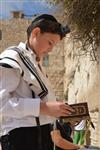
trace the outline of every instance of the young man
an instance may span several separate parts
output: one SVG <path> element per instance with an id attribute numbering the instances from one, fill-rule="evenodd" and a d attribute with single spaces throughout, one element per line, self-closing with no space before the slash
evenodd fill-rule
<path id="1" fill-rule="evenodd" d="M 6 49 L 0 56 L 0 73 L 1 71 L 0 78 L 0 112 L 3 117 L 1 126 L 2 130 L 2 135 L 1 140 L 2 150 L 53 150 L 53 146 L 51 140 L 50 134 L 51 130 L 50 129 L 50 125 L 54 120 L 57 117 L 69 115 L 73 110 L 71 107 L 62 102 L 57 102 L 54 94 L 50 86 L 50 84 L 39 63 L 42 57 L 52 50 L 52 49 L 66 34 L 70 32 L 68 26 L 64 27 L 51 15 L 43 14 L 34 19 L 30 26 L 28 27 L 27 32 L 27 43 L 21 43 L 17 46 Z"/>

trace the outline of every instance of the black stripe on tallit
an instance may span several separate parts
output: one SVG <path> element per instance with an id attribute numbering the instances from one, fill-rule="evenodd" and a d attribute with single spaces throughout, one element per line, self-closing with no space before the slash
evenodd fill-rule
<path id="1" fill-rule="evenodd" d="M 43 91 L 41 93 L 40 92 L 38 96 L 41 98 L 42 98 L 47 95 L 48 91 L 44 84 L 43 83 L 38 75 L 37 70 L 36 72 L 36 68 L 32 68 L 34 67 L 32 66 L 30 61 L 26 58 L 22 56 L 20 56 L 24 58 L 22 58 L 24 63 L 33 75 L 35 76 L 39 83 Z"/>
<path id="2" fill-rule="evenodd" d="M 48 91 L 46 87 L 39 76 L 35 67 L 34 68 L 34 64 L 32 64 L 32 63 L 28 58 L 23 55 L 23 52 L 19 51 L 19 49 L 17 48 L 13 48 L 14 51 L 15 49 L 16 53 L 17 51 L 21 59 L 25 65 L 29 70 L 36 78 L 40 86 L 43 91 L 41 93 L 40 92 L 38 96 L 41 98 L 45 97 L 48 93 Z"/>
<path id="3" fill-rule="evenodd" d="M 0 60 L 7 59 L 9 59 L 15 62 L 20 66 L 19 62 L 14 59 L 10 57 L 2 57 L 4 58 L 0 58 Z"/>
<path id="4" fill-rule="evenodd" d="M 20 66 L 21 69 L 20 63 L 19 65 L 19 62 L 14 59 L 10 57 L 2 57 L 4 58 L 0 58 L 0 60 L 7 59 L 8 59 L 14 62 L 19 66 Z M 12 66 L 6 63 L 0 63 L 0 67 L 1 66 L 8 68 L 14 68 Z M 21 73 L 22 77 L 24 73 L 22 69 L 22 75 Z"/>
<path id="5" fill-rule="evenodd" d="M 0 63 L 0 66 L 7 68 L 13 68 L 13 67 L 5 63 Z"/>
<path id="6" fill-rule="evenodd" d="M 22 54 L 21 58 L 22 57 L 24 63 L 30 71 L 33 75 L 34 73 L 34 75 L 38 81 L 43 91 L 40 93 L 39 94 L 40 99 L 41 98 L 45 96 L 46 94 L 47 96 L 47 92 L 48 92 L 45 86 L 38 75 L 36 68 L 33 68 L 32 63 L 27 59 L 29 58 L 25 58 Z M 21 55 L 21 54 L 20 53 L 20 55 Z"/>

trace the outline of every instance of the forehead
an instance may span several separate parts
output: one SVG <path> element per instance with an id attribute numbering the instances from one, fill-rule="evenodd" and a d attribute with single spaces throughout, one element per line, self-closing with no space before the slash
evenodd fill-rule
<path id="1" fill-rule="evenodd" d="M 59 34 L 49 33 L 43 33 L 43 36 L 47 38 L 48 39 L 49 39 L 53 41 L 60 41 L 60 35 Z"/>

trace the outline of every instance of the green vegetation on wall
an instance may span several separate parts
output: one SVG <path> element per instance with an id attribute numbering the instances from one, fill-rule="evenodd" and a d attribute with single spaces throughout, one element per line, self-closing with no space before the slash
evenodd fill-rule
<path id="1" fill-rule="evenodd" d="M 83 48 L 81 49 L 87 50 L 90 46 L 91 44 L 91 50 L 93 54 L 94 52 L 94 58 L 96 59 L 95 53 L 100 42 L 100 0 L 61 0 L 52 0 L 52 1 L 54 4 L 63 3 L 64 11 L 66 18 L 66 19 L 68 23 L 71 27 L 72 31 L 74 31 L 74 38 L 75 38 L 82 41 L 82 44 Z"/>

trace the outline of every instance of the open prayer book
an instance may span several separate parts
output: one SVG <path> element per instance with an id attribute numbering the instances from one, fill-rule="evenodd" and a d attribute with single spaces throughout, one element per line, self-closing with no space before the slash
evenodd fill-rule
<path id="1" fill-rule="evenodd" d="M 76 111 L 71 114 L 65 117 L 61 117 L 62 120 L 63 118 L 66 122 L 67 120 L 70 121 L 79 121 L 85 119 L 90 119 L 89 111 L 87 102 L 83 102 L 85 103 L 78 103 L 69 105 Z"/>

